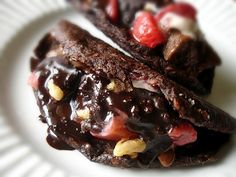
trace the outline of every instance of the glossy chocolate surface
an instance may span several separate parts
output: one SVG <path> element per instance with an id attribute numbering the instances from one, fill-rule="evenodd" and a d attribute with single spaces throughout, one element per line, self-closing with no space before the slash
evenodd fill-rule
<path id="1" fill-rule="evenodd" d="M 158 136 L 159 134 L 166 135 L 169 129 L 177 122 L 176 115 L 171 109 L 161 92 L 156 93 L 141 89 L 134 88 L 133 92 L 124 92 L 116 93 L 107 89 L 107 85 L 111 82 L 109 80 L 97 75 L 82 71 L 73 67 L 62 58 L 49 58 L 42 61 L 36 68 L 35 72 L 39 77 L 39 88 L 35 92 L 42 115 L 41 116 L 41 120 L 49 125 L 49 135 L 47 140 L 52 147 L 59 149 L 71 149 L 58 139 L 56 131 L 64 135 L 67 134 L 75 139 L 81 140 L 79 134 L 81 133 L 90 137 L 90 131 L 97 132 L 102 131 L 104 127 L 113 117 L 119 115 L 121 111 L 127 117 L 127 121 L 126 125 L 129 130 L 136 133 L 147 141 L 150 141 L 150 146 L 153 146 L 153 138 L 159 141 Z M 63 90 L 65 94 L 64 98 L 60 101 L 56 101 L 49 95 L 49 91 L 46 84 L 51 80 Z M 90 120 L 81 120 L 76 114 L 76 110 L 84 109 L 89 108 L 91 116 Z M 169 138 L 168 146 L 170 146 L 171 142 Z"/>

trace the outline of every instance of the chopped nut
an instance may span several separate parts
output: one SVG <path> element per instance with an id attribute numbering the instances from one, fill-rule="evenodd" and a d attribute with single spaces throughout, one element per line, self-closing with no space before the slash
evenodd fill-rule
<path id="1" fill-rule="evenodd" d="M 158 158 L 160 162 L 163 167 L 170 167 L 173 163 L 175 158 L 175 154 L 174 149 L 172 149 L 168 150 L 169 151 L 163 153 L 158 156 Z"/>
<path id="2" fill-rule="evenodd" d="M 110 91 L 112 91 L 116 93 L 118 93 L 122 91 L 128 91 L 126 92 L 132 91 L 132 86 L 128 84 L 130 83 L 125 83 L 117 79 L 112 79 L 110 83 L 108 84 L 106 88 Z"/>
<path id="3" fill-rule="evenodd" d="M 127 140 L 123 139 L 119 141 L 116 145 L 113 151 L 114 156 L 120 157 L 125 155 L 129 155 L 131 158 L 135 158 L 137 157 L 137 153 L 143 152 L 144 151 L 146 147 L 146 143 L 143 140 L 139 139 Z"/>
<path id="4" fill-rule="evenodd" d="M 77 114 L 78 117 L 84 120 L 91 118 L 90 117 L 90 111 L 87 107 L 84 109 L 77 110 L 76 114 Z"/>
<path id="5" fill-rule="evenodd" d="M 58 55 L 57 51 L 55 50 L 50 51 L 47 55 L 47 58 L 53 57 L 57 57 Z"/>
<path id="6" fill-rule="evenodd" d="M 115 82 L 113 79 L 110 83 L 110 84 L 107 85 L 107 89 L 111 91 L 114 91 L 115 89 L 115 85 L 116 87 Z"/>
<path id="7" fill-rule="evenodd" d="M 56 57 L 61 56 L 63 56 L 63 51 L 62 47 L 58 46 L 58 47 L 52 50 L 47 53 L 46 58 Z"/>
<path id="8" fill-rule="evenodd" d="M 144 10 L 153 12 L 157 12 L 158 10 L 157 6 L 153 3 L 149 2 L 147 2 L 144 7 Z"/>
<path id="9" fill-rule="evenodd" d="M 138 154 L 139 153 L 133 153 L 129 155 L 131 159 L 133 159 L 137 158 Z"/>
<path id="10" fill-rule="evenodd" d="M 60 87 L 58 87 L 58 86 L 54 84 L 53 80 L 50 80 L 48 83 L 48 87 L 50 96 L 54 98 L 55 100 L 60 101 L 64 96 L 64 94 Z"/>
<path id="11" fill-rule="evenodd" d="M 196 63 L 198 55 L 195 42 L 191 37 L 185 35 L 178 31 L 173 31 L 170 33 L 170 37 L 168 39 L 166 44 L 163 49 L 164 59 L 174 64 L 175 65 L 189 66 L 190 63 Z"/>

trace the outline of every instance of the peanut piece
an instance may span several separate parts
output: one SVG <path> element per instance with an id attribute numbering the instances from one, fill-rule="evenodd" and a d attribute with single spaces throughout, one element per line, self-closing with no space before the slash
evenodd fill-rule
<path id="1" fill-rule="evenodd" d="M 53 80 L 50 80 L 48 83 L 48 87 L 50 96 L 56 100 L 59 101 L 64 97 L 64 93 L 60 87 L 55 84 L 54 84 Z"/>
<path id="2" fill-rule="evenodd" d="M 117 157 L 122 157 L 120 156 L 128 155 L 132 158 L 136 158 L 138 154 L 139 153 L 144 151 L 146 147 L 146 143 L 141 139 L 137 139 L 129 140 L 121 139 L 116 145 L 113 151 L 113 155 Z"/>
<path id="3" fill-rule="evenodd" d="M 86 107 L 85 109 L 81 109 L 76 111 L 77 116 L 82 119 L 85 120 L 90 118 L 90 110 Z"/>
<path id="4" fill-rule="evenodd" d="M 110 83 L 110 84 L 107 85 L 107 89 L 111 91 L 114 91 L 115 89 L 115 85 L 116 87 L 115 82 L 113 79 Z"/>
<path id="5" fill-rule="evenodd" d="M 154 3 L 148 2 L 147 2 L 144 7 L 144 10 L 152 12 L 157 12 L 158 10 L 158 9 Z"/>

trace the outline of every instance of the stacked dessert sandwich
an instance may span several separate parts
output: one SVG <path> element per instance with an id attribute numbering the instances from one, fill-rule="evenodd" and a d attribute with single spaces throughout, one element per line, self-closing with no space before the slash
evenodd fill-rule
<path id="1" fill-rule="evenodd" d="M 198 27 L 196 17 L 196 11 L 191 5 L 183 3 L 176 3 L 166 0 L 151 1 L 143 0 L 70 0 L 74 7 L 87 16 L 93 23 L 122 48 L 133 56 L 132 58 L 115 49 L 104 42 L 94 37 L 77 26 L 66 21 L 62 21 L 46 35 L 41 40 L 35 50 L 35 56 L 31 60 L 31 73 L 29 82 L 33 89 L 41 113 L 40 117 L 42 121 L 48 125 L 48 134 L 47 141 L 54 148 L 66 150 L 78 150 L 92 161 L 119 167 L 133 167 L 148 168 L 181 166 L 202 165 L 216 160 L 216 155 L 220 148 L 228 141 L 231 134 L 236 132 L 236 120 L 228 114 L 194 94 L 203 95 L 210 93 L 213 81 L 215 67 L 220 64 L 219 58 L 205 40 Z"/>

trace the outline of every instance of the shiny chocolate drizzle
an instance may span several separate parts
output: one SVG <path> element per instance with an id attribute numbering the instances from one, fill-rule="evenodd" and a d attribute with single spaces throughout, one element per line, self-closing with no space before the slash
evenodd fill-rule
<path id="1" fill-rule="evenodd" d="M 167 150 L 173 144 L 167 133 L 170 128 L 180 121 L 176 112 L 174 112 L 160 91 L 154 92 L 138 88 L 133 88 L 133 91 L 129 92 L 124 91 L 117 93 L 107 89 L 107 85 L 112 81 L 95 73 L 83 71 L 72 66 L 65 58 L 56 57 L 54 58 L 48 58 L 40 62 L 34 71 L 38 77 L 39 86 L 35 93 L 41 113 L 41 120 L 49 125 L 47 141 L 53 148 L 60 149 L 71 150 L 75 148 L 64 142 L 63 137 L 68 137 L 78 144 L 88 143 L 85 145 L 91 145 L 92 138 L 91 131 L 96 132 L 101 132 L 106 124 L 117 114 L 117 109 L 128 117 L 126 124 L 127 129 L 137 134 L 146 142 L 147 147 L 144 153 L 139 157 L 142 164 L 148 164 L 159 154 Z M 55 100 L 50 96 L 47 84 L 51 80 L 64 91 L 64 98 L 60 101 Z M 82 121 L 76 114 L 76 110 L 87 108 L 90 110 L 91 118 Z M 142 155 L 146 155 L 144 161 L 142 161 Z"/>

